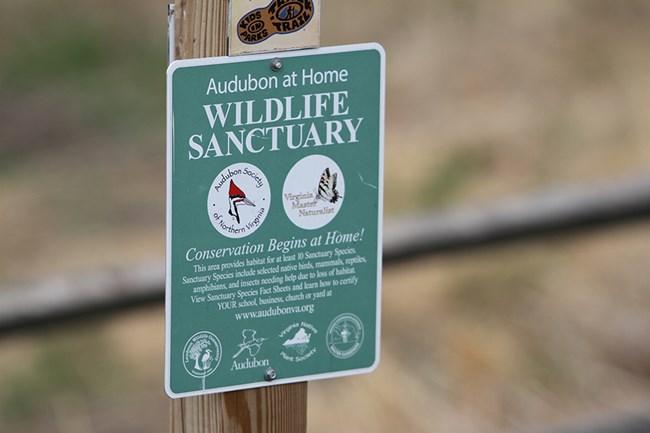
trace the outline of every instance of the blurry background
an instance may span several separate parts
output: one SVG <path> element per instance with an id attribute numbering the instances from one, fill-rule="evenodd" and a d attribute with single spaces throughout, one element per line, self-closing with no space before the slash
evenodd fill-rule
<path id="1" fill-rule="evenodd" d="M 385 202 L 387 222 L 417 213 L 485 205 L 568 185 L 597 185 L 650 174 L 650 4 L 645 0 L 492 0 L 405 0 L 399 1 L 324 0 L 323 5 L 322 46 L 377 41 L 387 50 L 387 100 Z M 464 432 L 561 431 L 565 425 L 621 425 L 650 410 L 650 220 L 637 219 L 633 222 L 425 256 L 385 267 L 382 363 L 372 375 L 310 383 L 309 431 L 313 432 Z M 2 3 L 0 22 L 0 294 L 56 276 L 76 275 L 151 263 L 156 270 L 164 257 L 166 4 L 145 1 L 11 0 Z M 0 334 L 0 432 L 166 432 L 168 400 L 163 391 L 163 303 L 153 303 L 142 307 Z"/>

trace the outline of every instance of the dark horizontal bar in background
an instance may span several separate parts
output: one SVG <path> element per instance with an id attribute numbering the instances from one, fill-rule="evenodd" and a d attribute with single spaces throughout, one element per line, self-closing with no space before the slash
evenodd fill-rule
<path id="1" fill-rule="evenodd" d="M 545 426 L 535 429 L 526 429 L 518 433 L 650 433 L 650 407 L 640 407 L 632 410 L 609 412 L 595 416 L 588 416 L 580 418 L 566 424 Z"/>
<path id="2" fill-rule="evenodd" d="M 467 248 L 514 239 L 626 221 L 650 216 L 650 177 L 636 177 L 599 185 L 566 187 L 502 202 L 403 218 L 396 224 L 389 225 L 384 233 L 384 261 L 405 259 L 422 254 Z"/>
<path id="3" fill-rule="evenodd" d="M 650 177 L 638 177 L 601 185 L 566 188 L 484 206 L 476 206 L 441 212 L 434 212 L 392 221 L 385 226 L 383 244 L 384 262 L 389 263 L 437 252 L 455 250 L 552 232 L 605 224 L 650 216 Z M 105 269 L 68 277 L 54 277 L 21 287 L 0 289 L 0 333 L 93 314 L 161 301 L 164 297 L 164 261 L 160 260 L 126 268 Z"/>
<path id="4" fill-rule="evenodd" d="M 159 303 L 164 300 L 165 282 L 164 259 L 123 268 L 108 268 L 67 276 L 55 276 L 41 280 L 34 284 L 12 288 L 0 288 L 0 334 L 9 331 L 42 326 L 54 322 L 79 318 L 151 303 Z"/>

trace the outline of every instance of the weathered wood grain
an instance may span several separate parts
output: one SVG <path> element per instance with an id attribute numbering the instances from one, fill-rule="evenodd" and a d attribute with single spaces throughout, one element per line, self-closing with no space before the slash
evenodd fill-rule
<path id="1" fill-rule="evenodd" d="M 242 391 L 171 400 L 171 433 L 306 433 L 307 383 L 294 384 L 273 386 Z M 175 59 L 184 59 L 227 55 L 227 28 L 228 12 L 226 0 L 176 0 L 175 7 Z"/>
<path id="2" fill-rule="evenodd" d="M 307 387 L 307 382 L 301 383 L 268 387 L 249 390 L 172 400 L 171 411 L 171 433 L 306 433 Z"/>
<path id="3" fill-rule="evenodd" d="M 176 30 L 176 59 L 184 59 L 227 55 L 227 36 L 228 4 L 227 0 L 176 0 L 175 16 Z"/>

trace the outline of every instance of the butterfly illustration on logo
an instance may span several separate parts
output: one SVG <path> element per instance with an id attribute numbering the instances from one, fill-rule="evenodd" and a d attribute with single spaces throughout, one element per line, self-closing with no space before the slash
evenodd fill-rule
<path id="1" fill-rule="evenodd" d="M 337 184 L 337 173 L 332 174 L 331 176 L 329 167 L 326 167 L 321 176 L 317 191 L 316 199 L 319 199 L 331 203 L 336 203 L 339 198 L 343 198 L 339 193 L 336 188 Z"/>
<path id="2" fill-rule="evenodd" d="M 243 205 L 256 206 L 253 202 L 247 198 L 245 194 L 231 179 L 230 183 L 229 194 L 229 208 L 228 213 L 235 218 L 238 224 L 240 223 L 240 217 L 238 209 L 239 206 Z"/>

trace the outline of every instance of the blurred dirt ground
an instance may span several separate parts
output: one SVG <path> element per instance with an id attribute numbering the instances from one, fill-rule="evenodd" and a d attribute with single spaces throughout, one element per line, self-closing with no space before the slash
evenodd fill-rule
<path id="1" fill-rule="evenodd" d="M 323 2 L 323 45 L 379 41 L 387 50 L 386 203 L 387 219 L 419 210 L 490 201 L 569 183 L 587 183 L 647 172 L 650 167 L 650 56 L 650 3 L 644 0 L 429 1 L 373 2 L 331 0 Z M 310 383 L 309 431 L 392 432 L 398 431 L 505 432 L 609 411 L 648 410 L 650 400 L 650 355 L 649 222 L 427 258 L 386 269 L 384 283 L 383 360 L 372 375 Z M 164 255 L 164 90 L 166 6 L 143 1 L 10 0 L 0 15 L 0 147 L 0 286 L 49 275 L 149 260 Z M 167 400 L 162 390 L 163 312 L 158 306 L 0 338 L 0 432 L 167 432 Z"/>

